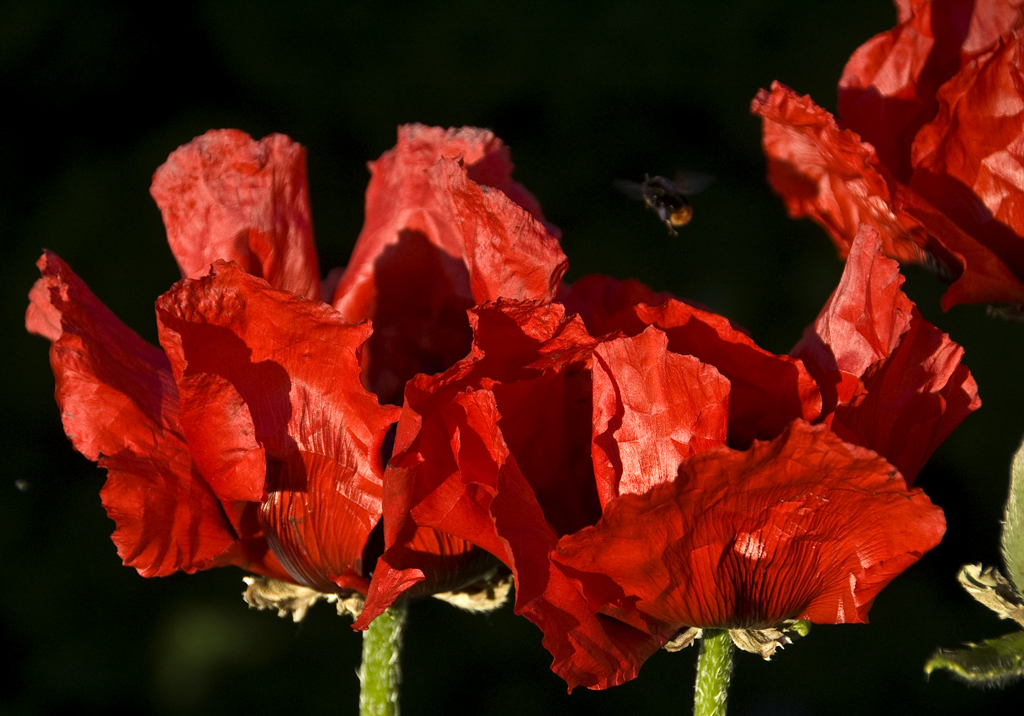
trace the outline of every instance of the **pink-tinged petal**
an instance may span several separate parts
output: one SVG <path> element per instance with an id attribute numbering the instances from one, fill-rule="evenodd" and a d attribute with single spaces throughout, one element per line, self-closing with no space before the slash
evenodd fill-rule
<path id="1" fill-rule="evenodd" d="M 166 357 L 119 321 L 57 255 L 46 252 L 38 262 L 42 277 L 33 288 L 27 322 L 29 329 L 52 339 L 51 362 L 56 381 L 56 397 L 66 432 L 77 450 L 109 471 L 101 496 L 105 509 L 118 526 L 112 538 L 124 563 L 137 569 L 144 576 L 164 576 L 179 570 L 189 572 L 229 563 L 247 566 L 236 548 L 236 536 L 215 496 L 192 463 L 179 421 L 178 396 Z"/>
<path id="2" fill-rule="evenodd" d="M 939 88 L 975 57 L 991 49 L 1000 37 L 1021 23 L 1020 0 L 941 0 L 934 2 L 900 0 L 900 24 L 893 30 L 879 34 L 857 49 L 848 62 L 839 83 L 838 112 L 844 123 L 876 148 L 880 159 L 899 181 L 909 183 L 911 174 L 910 147 L 919 129 L 934 118 L 938 110 L 935 95 Z"/>
<path id="3" fill-rule="evenodd" d="M 1024 62 L 1024 28 L 1019 28 L 992 52 L 970 63 L 938 91 L 939 115 L 920 131 L 914 143 L 912 157 L 915 172 L 909 186 L 933 205 L 941 208 L 962 229 L 994 252 L 1018 279 L 1024 278 L 1024 101 L 1024 78 L 1021 73 Z"/>
<path id="4" fill-rule="evenodd" d="M 366 194 L 366 220 L 349 264 L 334 292 L 334 306 L 352 322 L 372 318 L 375 329 L 368 346 L 364 381 L 386 402 L 401 404 L 401 388 L 416 372 L 435 373 L 446 369 L 467 353 L 472 338 L 465 312 L 474 305 L 499 297 L 550 300 L 567 264 L 552 227 L 544 224 L 535 200 L 509 177 L 512 169 L 507 149 L 490 131 L 467 128 L 447 130 L 413 125 L 400 128 L 397 146 L 370 165 L 372 177 Z"/>
<path id="5" fill-rule="evenodd" d="M 903 281 L 896 262 L 883 256 L 877 232 L 865 226 L 856 238 L 839 285 L 792 354 L 803 361 L 822 386 L 827 422 L 842 439 L 877 451 L 898 468 L 910 485 L 932 452 L 969 413 L 981 406 L 976 383 L 962 361 L 963 349 L 922 318 L 901 289 Z"/>
<path id="6" fill-rule="evenodd" d="M 662 332 L 650 326 L 638 336 L 614 339 L 596 347 L 593 371 L 594 413 L 592 451 L 597 488 L 603 506 L 620 494 L 643 493 L 656 484 L 674 479 L 680 462 L 690 455 L 725 443 L 727 435 L 730 383 L 712 366 L 704 364 L 695 358 L 668 352 L 668 337 Z"/>
<path id="7" fill-rule="evenodd" d="M 765 628 L 794 617 L 821 623 L 865 622 L 872 600 L 887 583 L 939 542 L 946 526 L 942 513 L 920 490 L 910 489 L 891 465 L 871 451 L 846 444 L 825 428 L 797 421 L 772 442 L 755 442 L 749 451 L 739 452 L 722 447 L 695 455 L 684 463 L 675 482 L 661 485 L 642 495 L 625 495 L 612 502 L 596 526 L 562 538 L 552 558 L 578 580 L 598 608 L 609 578 L 633 599 L 639 612 L 671 625 L 726 628 Z"/>
<path id="8" fill-rule="evenodd" d="M 885 243 L 885 253 L 901 261 L 925 262 L 927 255 L 923 248 L 925 238 L 914 222 L 904 221 L 892 211 L 890 204 L 896 184 L 878 158 L 873 147 L 861 141 L 858 135 L 848 130 L 840 130 L 833 117 L 806 96 L 801 96 L 775 81 L 770 91 L 760 90 L 752 104 L 752 111 L 763 118 L 762 142 L 768 161 L 768 178 L 776 192 L 782 196 L 790 215 L 794 218 L 809 216 L 829 233 L 841 256 L 846 256 L 861 224 L 865 223 L 878 229 Z"/>
<path id="9" fill-rule="evenodd" d="M 309 298 L 320 299 L 319 272 L 312 234 L 304 148 L 281 134 L 272 134 L 257 142 L 240 130 L 212 130 L 177 149 L 155 173 L 150 192 L 161 210 L 171 248 L 184 277 L 192 279 L 206 274 L 211 263 L 217 260 L 234 261 L 252 275 L 266 279 L 272 286 Z"/>
<path id="10" fill-rule="evenodd" d="M 387 429 L 398 418 L 396 408 L 383 407 L 359 384 L 359 352 L 370 331 L 368 324 L 351 325 L 328 305 L 273 288 L 234 265 L 217 262 L 208 276 L 180 282 L 158 301 L 159 331 L 181 393 L 183 427 L 202 470 L 222 498 L 260 500 L 266 494 L 259 516 L 271 548 L 294 580 L 321 591 L 368 588 L 362 556 L 368 537 L 381 516 L 381 448 Z"/>

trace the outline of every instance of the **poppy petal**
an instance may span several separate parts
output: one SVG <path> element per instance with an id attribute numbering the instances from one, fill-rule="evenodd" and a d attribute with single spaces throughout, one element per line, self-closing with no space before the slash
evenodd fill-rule
<path id="1" fill-rule="evenodd" d="M 180 282 L 157 301 L 160 333 L 181 392 L 183 429 L 209 482 L 227 497 L 258 500 L 267 495 L 258 515 L 273 551 L 296 582 L 329 593 L 338 587 L 366 592 L 367 583 L 361 561 L 369 534 L 380 518 L 381 448 L 385 434 L 399 411 L 381 405 L 359 384 L 359 351 L 370 331 L 368 324 L 350 325 L 328 305 L 273 288 L 234 265 L 217 262 L 208 276 Z"/>
<path id="2" fill-rule="evenodd" d="M 744 453 L 721 447 L 695 455 L 681 465 L 678 478 L 641 495 L 625 495 L 612 502 L 597 525 L 561 539 L 552 558 L 575 576 L 592 599 L 601 593 L 609 578 L 634 600 L 637 610 L 665 623 L 706 628 L 768 628 L 792 617 L 822 623 L 865 622 L 872 600 L 887 583 L 940 541 L 945 528 L 943 514 L 920 490 L 910 489 L 892 466 L 872 452 L 843 442 L 824 427 L 796 421 L 772 442 L 757 442 Z"/>
<path id="3" fill-rule="evenodd" d="M 841 282 L 792 354 L 804 361 L 823 387 L 829 424 L 836 433 L 849 442 L 876 450 L 900 470 L 910 485 L 933 451 L 969 413 L 981 406 L 977 386 L 967 367 L 961 364 L 963 349 L 921 317 L 914 305 L 901 290 L 903 280 L 896 262 L 881 255 L 882 241 L 875 230 L 863 225 L 850 252 Z"/>
<path id="4" fill-rule="evenodd" d="M 876 148 L 880 159 L 900 182 L 909 183 L 911 174 L 910 147 L 921 127 L 934 118 L 938 109 L 935 96 L 939 88 L 978 55 L 991 49 L 998 39 L 1021 22 L 1020 0 L 954 0 L 950 2 L 927 2 L 900 0 L 900 24 L 892 30 L 877 35 L 855 51 L 846 65 L 839 83 L 838 112 L 844 123 Z"/>
<path id="5" fill-rule="evenodd" d="M 448 130 L 412 125 L 400 128 L 397 146 L 370 165 L 372 176 L 366 195 L 366 219 L 350 262 L 334 293 L 334 306 L 352 322 L 372 318 L 375 329 L 368 345 L 365 380 L 383 401 L 400 404 L 402 387 L 414 374 L 442 372 L 467 353 L 472 339 L 465 312 L 475 304 L 499 297 L 549 300 L 567 266 L 557 241 L 557 231 L 543 222 L 536 200 L 509 178 L 512 168 L 507 149 L 490 131 L 468 128 Z"/>
<path id="6" fill-rule="evenodd" d="M 874 149 L 849 130 L 840 130 L 831 114 L 777 82 L 773 83 L 771 92 L 760 91 L 751 108 L 763 118 L 763 142 L 769 165 L 769 181 L 783 198 L 792 217 L 809 216 L 827 230 L 842 257 L 846 257 L 862 222 L 878 230 L 883 242 L 883 253 L 899 261 L 922 263 L 953 284 L 942 300 L 945 309 L 957 303 L 999 300 L 1024 303 L 1024 286 L 999 256 L 973 236 L 958 227 L 913 189 L 894 181 L 875 156 Z"/>
<path id="7" fill-rule="evenodd" d="M 109 471 L 101 496 L 105 509 L 118 526 L 112 538 L 123 561 L 144 576 L 164 576 L 179 571 L 191 572 L 241 560 L 235 549 L 236 537 L 217 499 L 191 462 L 178 416 L 178 395 L 166 356 L 120 322 L 58 256 L 46 251 L 38 262 L 42 277 L 32 289 L 28 328 L 53 340 L 50 355 L 56 382 L 56 397 L 66 432 L 77 450 Z"/>
<path id="8" fill-rule="evenodd" d="M 833 117 L 810 99 L 777 82 L 773 82 L 770 91 L 760 90 L 752 103 L 752 111 L 763 119 L 762 142 L 768 161 L 768 178 L 776 192 L 782 196 L 791 218 L 809 216 L 828 232 L 842 257 L 846 257 L 861 223 L 866 223 L 878 229 L 885 243 L 886 254 L 901 261 L 923 263 L 928 256 L 912 233 L 916 226 L 915 222 L 903 222 L 890 208 L 895 183 L 878 158 L 873 147 L 865 143 L 852 131 L 839 129 Z"/>
<path id="9" fill-rule="evenodd" d="M 594 434 L 592 447 L 595 476 L 602 506 L 620 494 L 645 492 L 655 484 L 674 479 L 680 461 L 694 453 L 725 443 L 727 435 L 730 383 L 712 366 L 701 363 L 697 358 L 668 352 L 668 336 L 651 326 L 637 337 L 622 337 L 596 346 L 593 372 Z"/>
<path id="10" fill-rule="evenodd" d="M 1024 65 L 1024 28 L 1019 28 L 990 54 L 968 65 L 940 89 L 937 96 L 939 107 L 938 116 L 918 133 L 912 149 L 913 176 L 909 186 L 932 204 L 940 207 L 962 229 L 994 252 L 1018 278 L 1024 278 L 1024 184 L 1020 168 L 1024 158 L 1021 141 L 1024 136 L 1024 84 L 1021 80 L 1021 69 Z"/>
<path id="11" fill-rule="evenodd" d="M 161 210 L 171 248 L 184 276 L 191 279 L 205 274 L 210 264 L 219 259 L 236 262 L 250 274 L 266 279 L 272 286 L 309 298 L 320 299 L 319 272 L 312 232 L 304 148 L 283 135 L 273 134 L 257 142 L 240 130 L 212 130 L 177 149 L 154 174 L 151 194 Z"/>

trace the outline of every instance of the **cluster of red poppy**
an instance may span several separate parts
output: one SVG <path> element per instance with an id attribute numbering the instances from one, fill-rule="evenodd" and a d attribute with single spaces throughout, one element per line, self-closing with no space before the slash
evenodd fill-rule
<path id="1" fill-rule="evenodd" d="M 990 113 L 959 112 L 981 85 L 997 84 L 1017 55 L 1019 31 L 975 15 L 904 1 L 900 27 L 859 49 L 844 74 L 842 112 L 879 151 L 780 84 L 758 97 L 773 181 L 794 214 L 809 213 L 824 224 L 849 258 L 839 286 L 789 356 L 767 353 L 727 319 L 634 282 L 593 275 L 565 285 L 566 257 L 534 198 L 512 179 L 508 150 L 489 131 L 401 127 L 397 146 L 371 165 L 365 224 L 348 266 L 321 281 L 313 244 L 302 147 L 277 134 L 257 142 L 238 131 L 213 131 L 178 149 L 156 173 L 152 189 L 184 277 L 156 302 L 160 349 L 146 343 L 115 318 L 57 256 L 45 253 L 27 317 L 28 329 L 49 338 L 64 428 L 78 450 L 109 471 L 102 495 L 122 561 L 147 577 L 231 565 L 326 594 L 366 596 L 357 629 L 402 597 L 458 590 L 509 574 L 515 582 L 515 610 L 540 627 L 555 670 L 571 686 L 608 687 L 634 678 L 644 660 L 687 628 L 772 629 L 793 618 L 826 623 L 861 622 L 882 587 L 942 539 L 944 516 L 912 482 L 937 445 L 981 402 L 959 346 L 924 319 L 903 292 L 896 257 L 932 260 L 956 278 L 946 300 L 1024 300 L 1024 284 L 1002 231 L 1021 231 L 1005 170 L 1015 149 L 1006 141 L 979 161 L 964 156 L 965 139 L 1005 137 L 985 123 L 1010 122 L 1007 100 L 987 101 Z M 892 64 L 907 54 L 915 59 L 901 75 Z"/>

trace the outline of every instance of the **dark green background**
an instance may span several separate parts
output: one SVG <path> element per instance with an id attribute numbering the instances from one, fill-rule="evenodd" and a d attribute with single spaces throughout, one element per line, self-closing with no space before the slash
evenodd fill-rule
<path id="1" fill-rule="evenodd" d="M 71 449 L 60 428 L 44 340 L 24 334 L 22 316 L 40 250 L 47 246 L 67 260 L 114 312 L 149 340 L 156 340 L 152 303 L 178 276 L 147 188 L 153 171 L 174 148 L 211 127 L 240 127 L 256 137 L 284 131 L 308 148 L 310 187 L 322 270 L 344 264 L 361 225 L 366 163 L 393 145 L 396 125 L 405 122 L 489 126 L 512 147 L 517 179 L 537 195 L 549 219 L 562 228 L 573 279 L 591 271 L 631 277 L 704 303 L 747 327 L 763 347 L 786 352 L 829 295 L 842 269 L 824 233 L 810 222 L 791 222 L 764 180 L 758 121 L 747 112 L 755 91 L 777 78 L 833 110 L 842 65 L 859 43 L 894 24 L 895 11 L 887 1 L 591 2 L 586 10 L 550 2 L 348 3 L 220 1 L 176 4 L 162 15 L 98 0 L 0 2 L 0 127 L 0 234 L 3 337 L 0 511 L 0 644 L 11 665 L 0 670 L 0 714 L 77 714 L 90 707 L 107 714 L 356 713 L 359 637 L 328 607 L 319 607 L 302 626 L 245 608 L 236 569 L 147 581 L 119 564 L 97 493 L 104 476 Z M 941 545 L 879 595 L 869 625 L 820 627 L 769 663 L 739 654 L 730 714 L 817 714 L 1018 712 L 1024 691 L 971 691 L 940 674 L 925 683 L 921 666 L 933 647 L 999 635 L 1011 629 L 958 590 L 954 575 L 963 561 L 995 562 L 1010 457 L 1024 430 L 1024 325 L 989 319 L 981 307 L 937 308 L 942 286 L 910 268 L 907 290 L 926 316 L 962 343 L 986 404 L 941 447 L 918 482 L 947 513 L 950 530 Z M 405 657 L 404 714 L 686 714 L 691 709 L 694 651 L 653 656 L 635 682 L 607 691 L 566 694 L 534 627 L 508 610 L 472 617 L 429 599 L 412 607 Z M 611 188 L 611 180 L 672 173 L 679 167 L 708 172 L 719 180 L 696 200 L 695 221 L 672 240 L 652 216 Z"/>

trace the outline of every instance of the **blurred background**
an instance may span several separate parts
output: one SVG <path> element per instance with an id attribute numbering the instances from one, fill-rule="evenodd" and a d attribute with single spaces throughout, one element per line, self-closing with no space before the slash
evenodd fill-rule
<path id="1" fill-rule="evenodd" d="M 759 122 L 748 113 L 755 91 L 777 78 L 834 111 L 837 79 L 849 54 L 870 36 L 893 27 L 896 12 L 888 0 L 725 0 L 721 2 L 591 2 L 584 8 L 549 2 L 290 2 L 219 0 L 174 3 L 162 15 L 137 3 L 91 0 L 2 0 L 0 9 L 0 127 L 0 285 L 4 342 L 0 418 L 0 645 L 10 665 L 0 670 L 0 714 L 129 714 L 356 713 L 360 637 L 328 606 L 317 607 L 301 625 L 246 608 L 237 569 L 147 581 L 119 564 L 98 495 L 104 474 L 72 450 L 61 429 L 44 340 L 24 333 L 22 317 L 42 247 L 58 252 L 123 321 L 155 343 L 153 301 L 179 277 L 148 189 L 152 173 L 173 149 L 212 127 L 238 127 L 257 137 L 281 131 L 307 146 L 311 198 L 322 271 L 345 263 L 361 226 L 367 163 L 392 146 L 399 123 L 489 126 L 511 147 L 517 178 L 538 197 L 548 219 L 562 228 L 571 280 L 592 271 L 633 278 L 703 303 L 746 327 L 761 346 L 787 352 L 833 290 L 842 268 L 824 232 L 808 221 L 792 222 L 765 181 Z M 943 287 L 923 272 L 907 269 L 907 291 L 924 315 L 962 344 L 985 403 L 939 450 L 917 481 L 948 514 L 946 541 L 879 595 L 869 625 L 822 626 L 768 663 L 742 652 L 737 660 L 729 714 L 959 714 L 1020 707 L 1024 690 L 974 691 L 938 673 L 926 684 L 922 667 L 931 650 L 1012 631 L 959 589 L 954 576 L 965 561 L 999 564 L 998 540 L 1011 456 L 1024 432 L 1024 326 L 989 318 L 981 306 L 939 310 Z M 506 609 L 476 617 L 429 599 L 412 607 L 405 656 L 403 714 L 689 714 L 696 650 L 654 656 L 634 682 L 605 692 L 565 693 L 534 626 Z M 696 199 L 693 223 L 672 240 L 653 215 L 612 188 L 612 179 L 674 174 L 679 167 L 712 174 L 718 181 Z"/>

